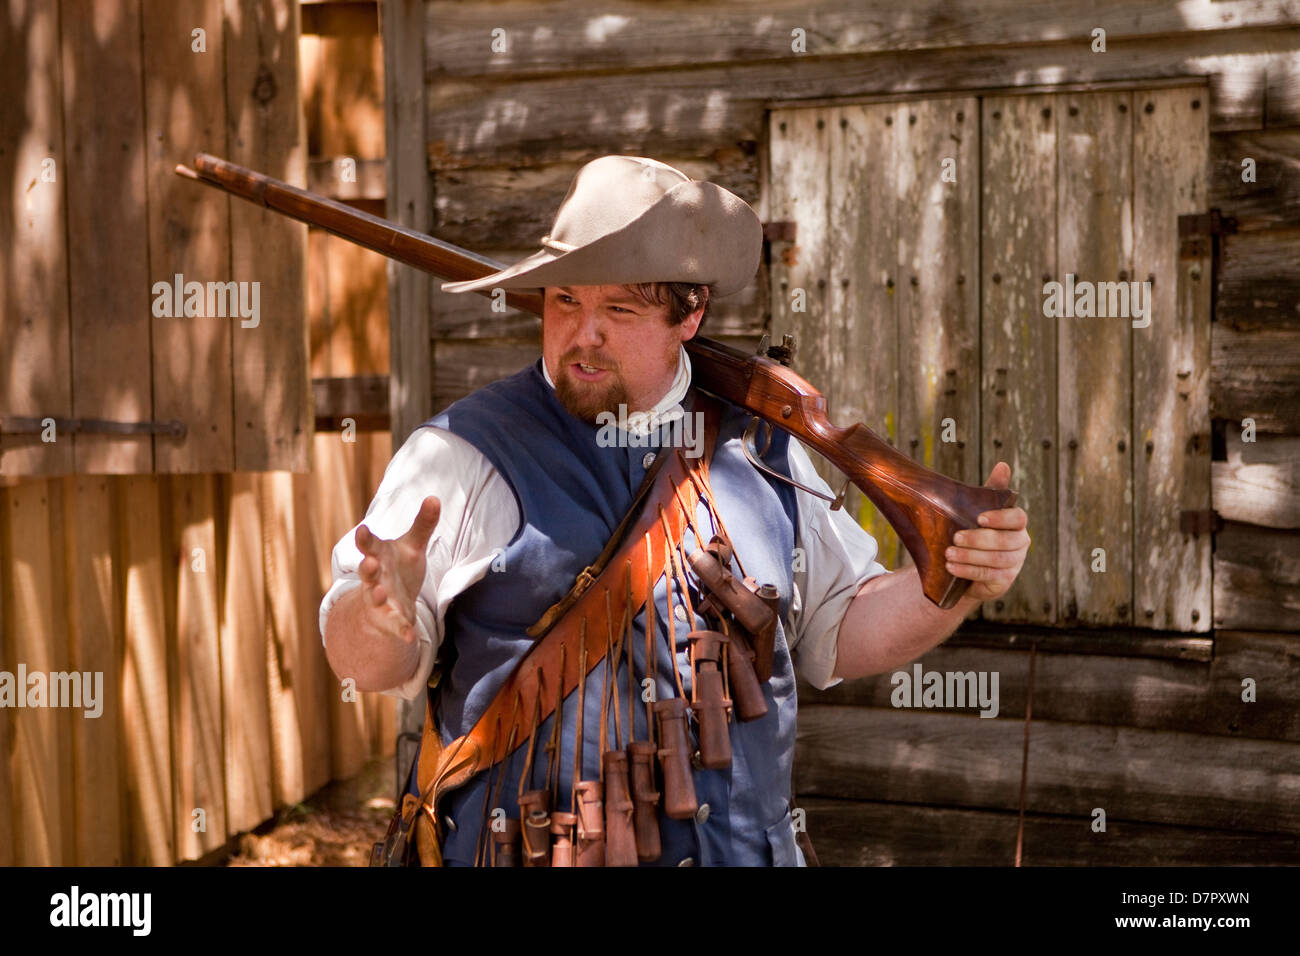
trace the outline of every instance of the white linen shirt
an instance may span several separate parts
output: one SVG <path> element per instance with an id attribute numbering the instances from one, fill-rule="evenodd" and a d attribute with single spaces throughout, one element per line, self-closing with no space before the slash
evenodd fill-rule
<path id="1" fill-rule="evenodd" d="M 444 618 L 455 597 L 481 579 L 517 533 L 521 519 L 513 491 L 484 455 L 466 440 L 440 427 L 417 427 L 393 457 L 361 523 L 379 538 L 392 539 L 407 533 L 425 496 L 436 495 L 441 503 L 440 518 L 428 545 L 426 574 L 415 603 L 419 662 L 410 679 L 382 693 L 413 701 L 423 693 L 444 635 Z M 796 561 L 786 635 L 797 674 L 821 690 L 841 682 L 834 676 L 839 624 L 862 583 L 888 570 L 875 560 L 878 550 L 875 540 L 842 509 L 831 511 L 827 502 L 796 489 L 797 517 L 795 547 L 802 550 L 802 561 Z M 357 569 L 363 557 L 355 544 L 356 525 L 337 542 L 332 553 L 333 583 L 322 600 L 318 620 L 323 642 L 328 612 L 341 595 L 361 585 Z M 644 433 L 684 414 L 681 404 L 691 382 L 691 359 L 682 347 L 675 381 L 659 403 L 647 412 L 628 414 L 629 431 Z M 803 447 L 793 439 L 789 444 L 790 473 L 796 481 L 830 495 Z M 555 386 L 543 361 L 543 373 L 549 385 Z"/>

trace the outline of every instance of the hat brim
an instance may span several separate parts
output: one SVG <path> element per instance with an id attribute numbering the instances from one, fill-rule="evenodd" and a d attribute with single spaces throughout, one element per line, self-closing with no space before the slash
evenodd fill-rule
<path id="1" fill-rule="evenodd" d="M 442 291 L 454 293 L 503 289 L 531 289 L 551 286 L 616 285 L 655 281 L 684 281 L 713 286 L 717 297 L 739 292 L 752 281 L 761 255 L 762 225 L 749 205 L 729 191 L 708 182 L 690 181 L 673 187 L 645 212 L 621 228 L 566 253 L 544 248 L 501 270 L 478 279 L 441 284 Z"/>

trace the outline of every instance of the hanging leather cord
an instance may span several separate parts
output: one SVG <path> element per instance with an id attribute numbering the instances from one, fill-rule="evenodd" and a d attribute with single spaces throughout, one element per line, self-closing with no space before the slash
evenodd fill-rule
<path id="1" fill-rule="evenodd" d="M 667 636 L 675 681 L 679 698 L 685 699 L 685 695 L 679 669 L 677 665 L 677 648 L 675 636 L 675 616 L 672 598 L 674 581 L 672 575 L 670 563 L 669 547 L 665 549 L 664 564 L 667 595 L 667 616 L 668 632 Z"/>
<path id="2" fill-rule="evenodd" d="M 488 781 L 484 789 L 484 798 L 480 816 L 480 828 L 476 842 L 475 857 L 475 865 L 480 867 L 486 843 L 485 837 L 489 824 L 489 809 L 491 805 L 492 787 L 492 775 L 490 772 Z M 500 720 L 498 719 L 495 725 L 495 733 L 499 735 L 500 731 Z"/>
<path id="3" fill-rule="evenodd" d="M 584 735 L 585 691 L 587 664 L 587 652 L 586 641 L 587 619 L 584 614 L 580 628 L 579 651 L 578 706 L 576 721 L 575 744 L 571 783 L 570 812 L 576 812 L 576 793 L 581 777 L 584 753 Z"/>
<path id="4" fill-rule="evenodd" d="M 606 589 L 605 596 L 607 631 L 606 649 L 602 679 L 602 690 L 599 729 L 599 738 L 600 742 L 598 750 L 601 754 L 608 748 L 608 700 L 610 676 L 608 649 L 610 645 L 608 633 L 608 623 L 611 615 L 609 593 Z M 604 782 L 604 759 L 599 759 L 600 772 L 599 779 Z"/>
<path id="5" fill-rule="evenodd" d="M 646 595 L 644 621 L 646 653 L 645 658 L 652 691 L 645 703 L 648 735 L 647 740 L 656 741 L 656 730 L 653 712 L 653 704 L 657 689 L 657 656 L 654 652 L 654 642 L 657 635 L 657 612 L 654 594 L 654 583 L 652 575 L 652 546 L 649 533 L 644 536 L 647 554 L 646 563 Z"/>
<path id="6" fill-rule="evenodd" d="M 607 628 L 607 636 L 606 661 L 607 672 L 610 676 L 608 683 L 611 693 L 610 709 L 613 714 L 615 727 L 615 749 L 623 750 L 623 740 L 617 674 L 618 653 L 621 648 L 622 636 L 628 609 L 625 609 L 625 618 L 619 624 L 619 638 L 614 640 L 612 627 Z M 607 746 L 607 739 L 603 738 L 602 746 Z M 607 613 L 607 622 L 611 619 Z"/>
<path id="7" fill-rule="evenodd" d="M 552 796 L 551 803 L 552 807 L 558 806 L 560 767 L 562 755 L 562 738 L 561 731 L 563 720 L 563 677 L 565 666 L 566 646 L 561 642 L 560 649 L 560 671 L 561 679 L 556 681 L 556 703 L 553 714 L 553 727 L 548 749 L 550 753 L 547 775 L 547 789 L 551 790 Z"/>
<path id="8" fill-rule="evenodd" d="M 684 572 L 679 549 L 674 547 L 669 549 L 672 562 L 679 580 L 681 597 L 686 610 L 688 620 L 693 623 L 695 618 L 693 606 L 689 593 L 689 584 Z M 695 646 L 692 642 L 689 649 L 689 661 L 692 677 L 692 684 L 691 703 L 695 704 L 697 691 L 695 675 Z M 667 518 L 661 507 L 660 516 L 664 523 L 667 531 Z M 688 517 L 688 526 L 690 521 Z"/>
<path id="9" fill-rule="evenodd" d="M 496 772 L 496 783 L 491 805 L 499 808 L 501 795 L 504 785 L 506 764 L 503 762 L 493 767 Z M 518 719 L 521 696 L 517 690 L 511 717 L 511 727 L 507 743 L 507 751 L 511 750 L 518 730 Z M 484 866 L 487 862 L 488 847 L 486 843 L 483 849 L 484 859 Z"/>
<path id="10" fill-rule="evenodd" d="M 632 648 L 633 626 L 633 615 L 629 612 L 625 617 L 626 628 L 624 634 L 628 680 L 628 738 L 629 742 L 636 740 L 634 715 L 635 705 L 635 692 L 634 657 Z M 631 560 L 626 564 L 626 593 L 625 604 L 630 610 L 632 603 L 631 576 Z"/>
<path id="11" fill-rule="evenodd" d="M 542 681 L 541 668 L 536 667 L 536 676 L 538 691 L 534 699 L 534 716 L 529 733 L 529 742 L 524 767 L 520 777 L 519 788 L 519 799 L 531 788 L 534 751 L 540 722 L 541 704 L 542 697 L 541 686 Z"/>
<path id="12" fill-rule="evenodd" d="M 708 482 L 707 467 L 703 476 L 693 470 L 690 474 L 691 482 L 696 485 L 697 492 L 708 505 L 710 515 L 720 529 L 723 537 L 729 542 L 733 540 L 727 530 L 720 513 L 715 510 L 713 503 L 711 487 Z M 732 551 L 743 580 L 747 573 L 733 545 Z"/>

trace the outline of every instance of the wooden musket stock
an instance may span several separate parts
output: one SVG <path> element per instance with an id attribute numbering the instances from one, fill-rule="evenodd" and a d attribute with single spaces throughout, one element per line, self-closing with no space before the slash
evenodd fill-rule
<path id="1" fill-rule="evenodd" d="M 926 597 L 943 609 L 952 607 L 972 583 L 946 571 L 944 553 L 958 530 L 976 528 L 979 512 L 1014 506 L 1017 492 L 969 485 L 944 476 L 913 461 L 860 423 L 841 428 L 828 422 L 825 397 L 791 369 L 763 356 L 748 354 L 698 335 L 685 344 L 692 358 L 693 382 L 702 389 L 742 407 L 796 437 L 835 465 L 867 496 L 896 531 L 916 565 Z M 476 279 L 504 268 L 504 264 L 208 154 L 199 153 L 193 169 L 178 165 L 175 171 L 351 241 L 447 281 Z M 538 291 L 504 290 L 509 306 L 541 316 L 543 299 Z"/>

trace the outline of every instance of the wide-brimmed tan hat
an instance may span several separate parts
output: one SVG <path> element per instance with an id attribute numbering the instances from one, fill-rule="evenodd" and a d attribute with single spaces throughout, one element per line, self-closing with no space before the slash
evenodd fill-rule
<path id="1" fill-rule="evenodd" d="M 504 269 L 476 280 L 442 283 L 442 290 L 455 293 L 492 289 L 542 288 L 547 286 L 612 285 L 653 282 L 687 282 L 712 286 L 715 297 L 740 291 L 754 278 L 761 257 L 762 229 L 759 218 L 746 201 L 716 184 L 694 180 L 671 166 L 646 157 L 611 155 L 592 160 L 578 171 L 557 213 L 550 233 L 540 239 L 543 249 Z"/>

